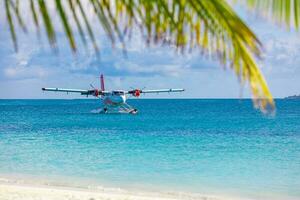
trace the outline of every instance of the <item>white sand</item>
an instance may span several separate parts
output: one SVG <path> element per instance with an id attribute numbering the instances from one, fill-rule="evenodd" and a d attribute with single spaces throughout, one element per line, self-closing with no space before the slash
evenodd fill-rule
<path id="1" fill-rule="evenodd" d="M 135 193 L 124 191 L 100 191 L 84 189 L 76 188 L 61 187 L 28 185 L 23 185 L 16 183 L 6 183 L 0 182 L 0 200 L 173 200 L 184 199 L 191 200 L 195 199 L 204 200 L 215 200 L 219 199 L 214 197 L 192 196 L 188 195 L 161 194 L 159 193 L 155 194 L 139 193 Z"/>
<path id="2" fill-rule="evenodd" d="M 22 178 L 17 176 L 0 175 L 0 200 L 255 200 L 265 200 L 269 199 L 276 200 L 297 200 L 300 198 L 292 197 L 288 198 L 284 196 L 278 196 L 264 194 L 259 198 L 248 198 L 238 195 L 231 195 L 229 196 L 222 194 L 216 196 L 212 195 L 192 193 L 176 192 L 177 191 L 169 192 L 166 191 L 162 192 L 136 191 L 117 188 L 108 188 L 82 182 L 79 186 L 76 181 L 65 180 L 60 182 L 46 179 L 38 179 L 31 177 Z"/>

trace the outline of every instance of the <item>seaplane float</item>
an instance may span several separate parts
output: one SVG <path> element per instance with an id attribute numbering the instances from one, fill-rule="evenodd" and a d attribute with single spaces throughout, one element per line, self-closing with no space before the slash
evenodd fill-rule
<path id="1" fill-rule="evenodd" d="M 110 90 L 112 91 L 105 90 L 104 81 L 104 77 L 101 73 L 100 80 L 101 89 L 97 89 L 95 88 L 91 85 L 92 89 L 85 90 L 81 89 L 76 89 L 54 88 L 42 88 L 43 91 L 61 92 L 70 93 L 78 93 L 82 95 L 91 96 L 93 96 L 102 100 L 102 107 L 98 109 L 97 108 L 97 113 L 122 113 L 135 114 L 139 111 L 137 109 L 133 107 L 126 103 L 127 98 L 128 100 L 128 95 L 130 95 L 134 97 L 140 97 L 141 94 L 154 93 L 165 93 L 182 92 L 185 90 L 183 89 L 165 89 L 147 90 L 143 89 L 121 90 Z"/>

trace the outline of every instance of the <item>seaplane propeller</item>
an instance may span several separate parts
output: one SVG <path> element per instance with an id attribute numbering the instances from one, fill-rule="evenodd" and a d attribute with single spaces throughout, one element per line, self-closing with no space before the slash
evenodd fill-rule
<path id="1" fill-rule="evenodd" d="M 95 88 L 91 83 L 90 86 L 90 87 L 94 89 L 92 90 L 90 90 L 91 95 L 95 96 L 96 97 L 100 96 L 99 95 L 99 90 Z"/>
<path id="2" fill-rule="evenodd" d="M 135 89 L 132 95 L 136 97 L 139 97 L 141 93 L 141 90 L 139 89 Z"/>
<path id="3" fill-rule="evenodd" d="M 137 89 L 139 88 L 135 89 L 131 87 L 133 89 L 128 92 L 128 93 L 135 97 L 139 97 L 141 94 L 142 92 L 143 94 L 143 91 L 146 87 L 141 88 L 143 89 Z"/>
<path id="4" fill-rule="evenodd" d="M 99 91 L 100 90 L 96 89 L 94 91 L 94 96 L 97 97 L 99 96 Z"/>

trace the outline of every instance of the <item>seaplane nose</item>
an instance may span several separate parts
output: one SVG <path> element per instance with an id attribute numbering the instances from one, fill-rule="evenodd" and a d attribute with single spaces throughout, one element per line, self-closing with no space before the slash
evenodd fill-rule
<path id="1" fill-rule="evenodd" d="M 126 97 L 127 96 L 123 95 L 120 97 L 122 98 L 122 102 L 125 103 L 126 103 Z"/>

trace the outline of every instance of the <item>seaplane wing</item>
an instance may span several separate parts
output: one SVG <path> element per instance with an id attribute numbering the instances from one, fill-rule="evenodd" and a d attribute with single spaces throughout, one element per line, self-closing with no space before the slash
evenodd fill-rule
<path id="1" fill-rule="evenodd" d="M 43 91 L 49 91 L 58 92 L 75 93 L 80 93 L 82 95 L 94 95 L 92 96 L 104 95 L 110 92 L 106 91 L 102 91 L 97 89 L 86 90 L 80 89 L 73 89 L 57 88 L 42 88 Z"/>
<path id="2" fill-rule="evenodd" d="M 138 96 L 142 93 L 163 93 L 178 92 L 182 92 L 185 90 L 183 89 L 165 89 L 149 90 L 145 90 L 136 89 L 132 90 L 125 92 L 128 94 L 132 94 L 134 96 Z"/>
<path id="3" fill-rule="evenodd" d="M 159 89 L 155 90 L 141 90 L 141 93 L 158 93 L 173 92 L 182 92 L 185 90 L 183 89 Z"/>
<path id="4" fill-rule="evenodd" d="M 68 92 L 73 93 L 86 93 L 89 91 L 87 90 L 77 89 L 73 89 L 57 88 L 42 88 L 43 91 L 48 91 L 61 92 L 65 92 L 70 93 Z"/>

